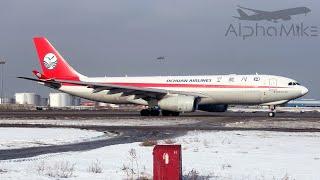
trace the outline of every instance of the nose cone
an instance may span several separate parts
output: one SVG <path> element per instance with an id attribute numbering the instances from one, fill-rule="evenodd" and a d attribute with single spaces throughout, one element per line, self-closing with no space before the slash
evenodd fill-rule
<path id="1" fill-rule="evenodd" d="M 307 14 L 309 12 L 311 12 L 311 9 L 307 8 L 306 9 Z"/>
<path id="2" fill-rule="evenodd" d="M 304 95 L 308 93 L 308 89 L 306 87 L 302 86 L 301 87 L 301 95 Z"/>

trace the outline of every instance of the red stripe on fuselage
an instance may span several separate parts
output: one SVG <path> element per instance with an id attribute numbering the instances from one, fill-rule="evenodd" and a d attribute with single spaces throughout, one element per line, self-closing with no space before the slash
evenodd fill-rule
<path id="1" fill-rule="evenodd" d="M 156 83 L 122 83 L 118 82 L 116 83 L 109 83 L 111 84 L 123 86 L 142 87 L 166 87 L 185 88 L 282 88 L 284 87 L 268 86 L 255 86 L 237 85 L 223 85 L 205 84 L 182 84 Z"/>
<path id="2" fill-rule="evenodd" d="M 268 86 L 261 86 L 243 85 L 223 85 L 205 84 L 185 84 L 159 83 L 134 83 L 116 82 L 110 82 L 104 84 L 110 84 L 122 86 L 131 87 L 150 88 L 192 88 L 285 88 L 287 87 Z M 69 86 L 72 84 L 64 84 L 63 85 Z M 74 85 L 77 86 L 79 85 Z"/>

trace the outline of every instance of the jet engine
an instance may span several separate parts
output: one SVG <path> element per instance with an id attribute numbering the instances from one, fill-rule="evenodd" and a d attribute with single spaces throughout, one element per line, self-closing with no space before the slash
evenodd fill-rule
<path id="1" fill-rule="evenodd" d="M 159 101 L 158 100 L 158 105 L 160 108 L 160 109 L 169 111 L 178 112 L 192 112 L 196 110 L 197 108 L 198 102 L 197 98 L 196 98 L 192 96 L 180 95 L 176 95 L 178 96 L 172 96 L 164 98 Z"/>
<path id="2" fill-rule="evenodd" d="M 198 105 L 198 110 L 200 110 L 210 112 L 225 112 L 227 110 L 228 106 L 227 104 L 201 104 L 203 105 Z"/>

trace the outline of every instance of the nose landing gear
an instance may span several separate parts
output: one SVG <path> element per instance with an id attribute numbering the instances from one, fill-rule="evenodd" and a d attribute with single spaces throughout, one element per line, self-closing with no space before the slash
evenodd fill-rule
<path id="1" fill-rule="evenodd" d="M 268 117 L 275 117 L 275 112 L 269 112 L 268 115 Z"/>
<path id="2" fill-rule="evenodd" d="M 275 105 L 271 105 L 269 106 L 270 112 L 268 113 L 268 117 L 275 117 L 275 113 L 276 107 Z"/>

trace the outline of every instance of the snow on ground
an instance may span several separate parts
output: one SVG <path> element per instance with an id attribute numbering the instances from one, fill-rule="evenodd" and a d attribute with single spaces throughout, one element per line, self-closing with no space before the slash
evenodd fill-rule
<path id="1" fill-rule="evenodd" d="M 319 169 L 320 165 L 320 133 L 306 133 L 255 131 L 191 131 L 186 135 L 171 140 L 178 144 L 182 144 L 183 170 L 185 174 L 194 169 L 204 176 L 210 175 L 212 179 L 234 179 L 238 180 L 255 179 L 280 179 L 288 177 L 288 179 L 319 179 L 320 175 Z M 130 143 L 110 146 L 88 151 L 78 152 L 61 153 L 52 155 L 44 155 L 37 157 L 24 159 L 0 161 L 0 179 L 30 179 L 52 179 L 50 176 L 61 174 L 58 167 L 69 167 L 74 169 L 70 179 L 122 179 L 132 177 L 125 174 L 127 172 L 124 167 L 131 168 L 135 171 L 145 172 L 146 176 L 151 177 L 152 171 L 152 147 L 143 147 L 138 143 Z M 93 173 L 88 170 L 92 163 L 102 168 L 102 173 Z M 129 149 L 133 149 L 130 156 Z M 136 160 L 133 158 L 136 152 Z"/>
<path id="2" fill-rule="evenodd" d="M 257 106 L 241 107 L 237 106 L 235 107 L 230 107 L 229 106 L 228 111 L 235 112 L 268 112 L 271 110 L 267 107 L 269 106 Z M 318 107 L 278 107 L 277 106 L 276 111 L 283 112 L 293 112 L 297 113 L 310 112 L 320 112 L 320 108 Z"/>
<path id="3" fill-rule="evenodd" d="M 275 120 L 268 118 L 264 120 L 258 121 L 253 120 L 245 121 L 240 121 L 236 122 L 228 123 L 225 124 L 225 127 L 232 128 L 293 128 L 291 129 L 298 128 L 304 129 L 313 128 L 318 129 L 320 126 L 320 121 L 300 121 L 302 120 L 298 117 L 296 118 L 279 118 L 276 120 Z"/>
<path id="4" fill-rule="evenodd" d="M 86 141 L 99 138 L 106 138 L 106 136 L 103 132 L 99 132 L 90 130 L 85 130 L 66 128 L 0 128 L 0 149 L 10 149 L 26 147 L 45 146 L 49 145 L 53 145 L 73 143 Z"/>

